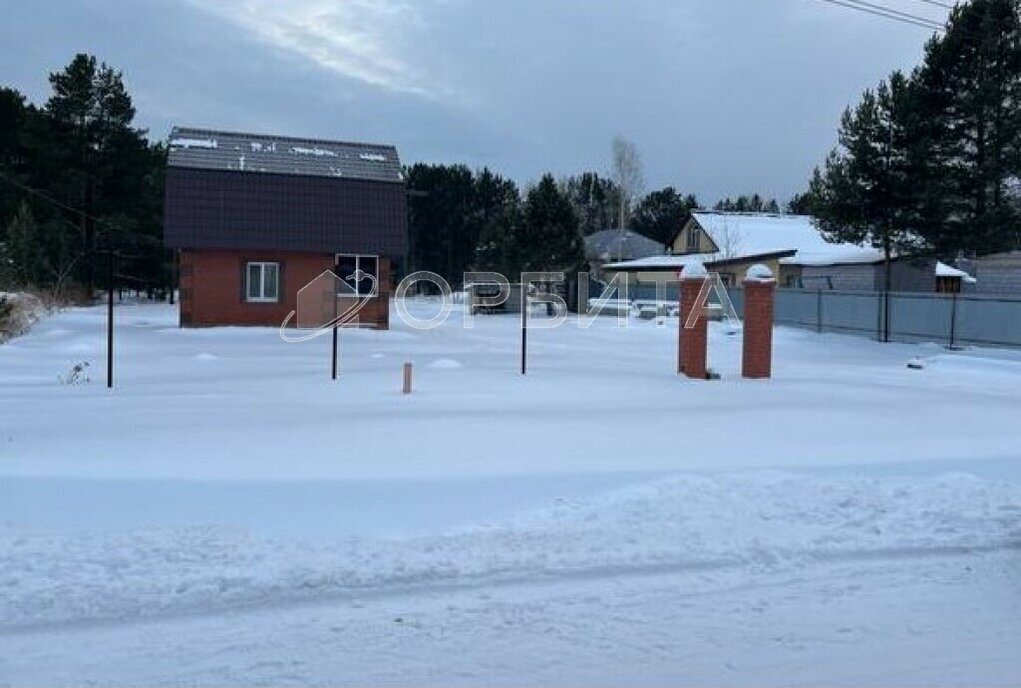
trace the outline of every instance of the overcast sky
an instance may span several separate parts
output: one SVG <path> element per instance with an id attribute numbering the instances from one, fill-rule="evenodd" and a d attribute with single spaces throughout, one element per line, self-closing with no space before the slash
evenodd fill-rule
<path id="1" fill-rule="evenodd" d="M 491 168 L 525 184 L 547 170 L 558 175 L 609 168 L 609 141 L 618 133 L 634 141 L 642 154 L 648 190 L 670 185 L 710 203 L 722 196 L 756 191 L 783 200 L 804 187 L 811 170 L 835 142 L 835 129 L 842 109 L 895 68 L 910 68 L 919 61 L 928 31 L 812 0 L 81 0 L 16 1 L 7 5 L 0 28 L 0 83 L 16 87 L 37 103 L 48 95 L 47 73 L 65 66 L 75 52 L 87 51 L 123 71 L 138 112 L 138 124 L 163 139 L 175 124 L 259 132 L 395 143 L 404 161 L 462 162 Z M 893 7 L 942 20 L 946 12 L 917 0 L 879 0 Z"/>

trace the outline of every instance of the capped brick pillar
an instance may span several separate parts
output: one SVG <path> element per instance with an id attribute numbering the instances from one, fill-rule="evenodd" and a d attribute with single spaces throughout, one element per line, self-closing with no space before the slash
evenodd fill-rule
<path id="1" fill-rule="evenodd" d="M 688 377 L 705 380 L 707 376 L 707 321 L 702 304 L 698 303 L 698 296 L 706 279 L 704 269 L 700 271 L 686 268 L 687 276 L 682 275 L 680 281 L 679 342 L 679 373 Z M 692 328 L 685 327 L 693 310 L 698 314 Z"/>
<path id="2" fill-rule="evenodd" d="M 761 265 L 754 265 L 748 269 L 744 283 L 744 308 L 742 374 L 744 378 L 771 378 L 772 342 L 775 280 L 768 267 Z"/>

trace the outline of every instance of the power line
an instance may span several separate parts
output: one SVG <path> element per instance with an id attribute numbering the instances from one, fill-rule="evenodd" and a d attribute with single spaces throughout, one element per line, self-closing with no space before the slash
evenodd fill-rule
<path id="1" fill-rule="evenodd" d="M 924 3 L 929 5 L 938 7 L 946 9 L 954 9 L 954 5 L 938 1 L 939 0 L 915 0 L 918 2 Z"/>
<path id="2" fill-rule="evenodd" d="M 936 28 L 943 28 L 942 24 L 932 19 L 915 14 L 901 11 L 890 7 L 865 0 L 847 0 L 851 3 L 908 19 L 933 25 Z"/>
<path id="3" fill-rule="evenodd" d="M 37 197 L 51 205 L 76 215 L 80 217 L 108 227 L 115 230 L 120 230 L 118 226 L 102 218 L 93 216 L 79 209 L 66 204 L 44 192 L 27 185 L 19 181 L 15 178 L 0 170 L 0 180 L 3 180 L 29 194 Z"/>
<path id="4" fill-rule="evenodd" d="M 872 5 L 866 6 L 859 4 L 854 0 L 817 0 L 824 2 L 903 23 L 927 29 L 940 31 L 945 30 L 943 26 L 932 20 L 919 16 L 901 12 L 879 5 Z"/>
<path id="5" fill-rule="evenodd" d="M 929 29 L 942 29 L 943 27 L 935 22 L 926 18 L 901 12 L 879 5 L 875 5 L 871 3 L 863 4 L 857 0 L 819 0 L 824 2 L 907 24 Z"/>

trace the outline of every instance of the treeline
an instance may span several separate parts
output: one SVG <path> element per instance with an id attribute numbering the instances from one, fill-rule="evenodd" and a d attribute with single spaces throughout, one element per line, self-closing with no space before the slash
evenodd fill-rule
<path id="1" fill-rule="evenodd" d="M 522 192 L 514 182 L 485 169 L 474 171 L 463 165 L 417 164 L 407 167 L 409 201 L 410 269 L 430 269 L 456 284 L 468 270 L 495 270 L 509 275 L 524 270 L 575 270 L 584 268 L 584 237 L 601 230 L 618 229 L 623 215 L 626 227 L 668 247 L 693 211 L 703 208 L 696 197 L 668 187 L 641 196 L 633 205 L 627 202 L 612 178 L 592 171 L 557 179 L 548 174 Z M 720 201 L 714 209 L 739 212 L 782 212 L 777 202 L 756 194 Z"/>
<path id="2" fill-rule="evenodd" d="M 797 205 L 816 216 L 829 239 L 870 244 L 888 253 L 926 251 L 945 259 L 1021 248 L 1021 5 L 1018 0 L 972 0 L 953 9 L 944 36 L 934 36 L 926 45 L 922 64 L 908 74 L 896 71 L 843 114 L 839 130 L 839 144 L 813 176 L 808 192 L 795 200 Z"/>
<path id="3" fill-rule="evenodd" d="M 41 107 L 31 103 L 17 90 L 0 87 L 0 287 L 30 287 L 51 290 L 59 295 L 89 298 L 97 287 L 106 286 L 106 249 L 114 249 L 118 257 L 116 283 L 120 287 L 150 289 L 170 285 L 168 254 L 161 245 L 162 207 L 162 180 L 166 151 L 162 145 L 149 143 L 143 130 L 133 127 L 135 111 L 120 73 L 90 56 L 78 54 L 64 70 L 50 75 L 51 95 Z"/>

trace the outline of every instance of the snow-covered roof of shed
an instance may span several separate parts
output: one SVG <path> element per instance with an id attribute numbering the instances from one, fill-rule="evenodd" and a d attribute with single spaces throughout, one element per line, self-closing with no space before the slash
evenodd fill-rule
<path id="1" fill-rule="evenodd" d="M 608 264 L 604 265 L 605 269 L 628 270 L 655 270 L 682 269 L 689 265 L 703 265 L 708 262 L 718 259 L 720 254 L 712 253 L 705 253 L 701 254 L 667 255 L 652 256 L 639 259 Z"/>
<path id="2" fill-rule="evenodd" d="M 793 250 L 798 252 L 795 256 L 783 259 L 785 263 L 808 265 L 823 265 L 849 262 L 854 263 L 882 260 L 882 255 L 871 248 L 845 243 L 830 243 L 825 240 L 810 216 L 781 214 L 721 212 L 698 211 L 692 214 L 693 218 L 712 239 L 722 251 L 735 256 L 767 254 Z"/>
<path id="3" fill-rule="evenodd" d="M 941 262 L 936 262 L 935 273 L 937 277 L 943 277 L 960 278 L 964 283 L 973 284 L 977 282 L 976 278 L 964 271 Z"/>
<path id="4" fill-rule="evenodd" d="M 391 145 L 360 143 L 229 132 L 206 129 L 175 127 L 170 135 L 168 165 L 174 167 L 356 179 L 395 182 L 403 182 L 403 172 L 396 148 Z"/>
<path id="5" fill-rule="evenodd" d="M 665 254 L 665 246 L 645 236 L 629 230 L 607 229 L 596 232 L 584 238 L 586 257 L 590 259 L 609 260 L 630 260 Z"/>

